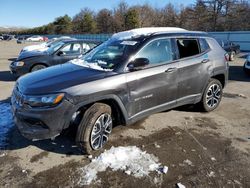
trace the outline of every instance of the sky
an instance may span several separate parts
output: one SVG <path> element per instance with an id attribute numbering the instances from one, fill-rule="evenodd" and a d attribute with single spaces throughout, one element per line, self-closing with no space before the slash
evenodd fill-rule
<path id="1" fill-rule="evenodd" d="M 97 11 L 103 8 L 112 9 L 116 7 L 121 1 L 119 0 L 39 0 L 0 0 L 0 26 L 4 27 L 8 26 L 25 27 L 34 27 L 44 25 L 50 22 L 54 21 L 55 18 L 67 14 L 72 17 L 76 14 L 83 8 L 87 7 L 92 10 Z M 182 1 L 176 0 L 123 0 L 129 5 L 139 5 L 147 3 L 155 7 L 161 8 L 165 6 L 169 2 L 173 4 L 178 7 L 180 4 L 187 5 L 193 4 L 196 0 L 186 0 Z"/>

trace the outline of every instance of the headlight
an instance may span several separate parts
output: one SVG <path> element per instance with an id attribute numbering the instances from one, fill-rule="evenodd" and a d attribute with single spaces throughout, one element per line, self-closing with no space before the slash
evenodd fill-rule
<path id="1" fill-rule="evenodd" d="M 62 93 L 58 94 L 56 94 L 40 96 L 25 96 L 24 99 L 24 103 L 32 107 L 49 107 L 54 106 L 60 103 L 62 100 L 64 96 L 64 94 Z"/>
<path id="2" fill-rule="evenodd" d="M 13 64 L 16 66 L 23 66 L 24 64 L 24 62 L 22 61 L 18 61 Z"/>

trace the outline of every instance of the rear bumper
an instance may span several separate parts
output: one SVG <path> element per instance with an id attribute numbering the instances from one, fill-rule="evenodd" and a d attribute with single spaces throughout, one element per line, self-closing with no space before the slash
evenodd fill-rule
<path id="1" fill-rule="evenodd" d="M 15 124 L 18 128 L 21 134 L 25 137 L 31 140 L 39 140 L 52 138 L 60 134 L 62 130 L 70 124 L 71 119 L 74 112 L 72 111 L 74 108 L 73 104 L 66 100 L 63 100 L 58 106 L 51 108 L 42 109 L 22 107 L 15 103 L 13 97 L 11 101 L 12 107 L 12 111 L 14 119 Z"/>

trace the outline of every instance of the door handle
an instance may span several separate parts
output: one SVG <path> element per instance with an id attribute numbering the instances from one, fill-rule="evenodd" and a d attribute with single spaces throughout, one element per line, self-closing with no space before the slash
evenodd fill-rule
<path id="1" fill-rule="evenodd" d="M 176 71 L 178 69 L 175 67 L 171 68 L 167 68 L 169 69 L 165 70 L 166 73 L 170 73 Z"/>
<path id="2" fill-rule="evenodd" d="M 202 63 L 206 63 L 210 61 L 209 59 L 204 59 L 200 62 Z"/>

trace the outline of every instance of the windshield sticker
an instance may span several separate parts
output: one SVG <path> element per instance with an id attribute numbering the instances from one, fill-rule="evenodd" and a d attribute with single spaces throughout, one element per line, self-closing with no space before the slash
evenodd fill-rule
<path id="1" fill-rule="evenodd" d="M 133 45 L 137 44 L 137 41 L 122 41 L 121 44 L 124 45 L 129 45 L 133 46 Z"/>

